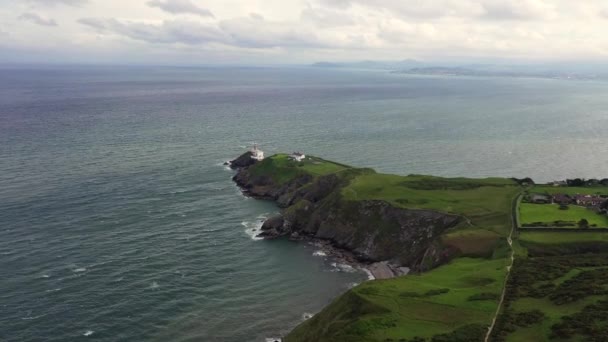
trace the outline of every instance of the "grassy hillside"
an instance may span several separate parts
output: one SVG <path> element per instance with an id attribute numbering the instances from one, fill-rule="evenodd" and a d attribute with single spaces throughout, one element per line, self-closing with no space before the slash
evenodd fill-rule
<path id="1" fill-rule="evenodd" d="M 396 206 L 408 208 L 429 209 L 461 215 L 469 219 L 472 225 L 484 229 L 491 230 L 501 235 L 507 234 L 509 227 L 510 204 L 513 198 L 520 190 L 512 180 L 498 178 L 478 179 L 456 178 L 444 178 L 418 175 L 402 176 L 383 174 L 370 174 L 355 178 L 342 192 L 346 199 L 355 200 L 375 199 L 386 200 Z"/>
<path id="2" fill-rule="evenodd" d="M 267 158 L 251 167 L 251 170 L 254 175 L 267 176 L 271 177 L 277 184 L 283 184 L 303 174 L 308 174 L 312 176 L 319 176 L 338 172 L 350 168 L 349 166 L 321 159 L 321 158 L 309 156 L 302 161 L 298 162 L 291 160 L 287 154 L 277 154 Z"/>
<path id="3" fill-rule="evenodd" d="M 460 328 L 458 333 L 469 336 L 476 340 L 484 333 L 496 307 L 504 281 L 506 260 L 502 258 L 493 260 L 466 258 L 461 258 L 427 273 L 386 280 L 367 282 L 346 293 L 319 314 L 297 328 L 284 340 L 288 342 L 297 341 L 400 341 L 412 339 L 416 337 L 429 338 L 439 335 L 452 333 Z"/>
<path id="4" fill-rule="evenodd" d="M 608 341 L 608 329 L 606 329 L 608 308 L 608 256 L 604 254 L 586 255 L 551 256 L 517 259 L 509 284 L 503 312 L 498 321 L 491 340 L 496 341 Z"/>
<path id="5" fill-rule="evenodd" d="M 417 337 L 453 340 L 458 336 L 479 339 L 485 332 L 496 310 L 500 294 L 503 287 L 509 250 L 506 240 L 511 227 L 512 202 L 521 189 L 514 181 L 500 178 L 477 179 L 436 177 L 416 175 L 404 176 L 379 174 L 372 171 L 362 172 L 337 164 L 317 159 L 321 164 L 306 163 L 297 165 L 280 155 L 271 158 L 272 164 L 258 166 L 257 172 L 264 173 L 284 182 L 302 172 L 322 174 L 335 173 L 348 180 L 347 184 L 340 189 L 339 195 L 343 203 L 373 200 L 384 201 L 397 208 L 424 209 L 461 216 L 463 220 L 459 226 L 444 233 L 437 241 L 437 251 L 450 250 L 461 256 L 448 264 L 426 273 L 387 280 L 367 282 L 346 293 L 313 318 L 299 326 L 287 337 L 285 341 L 398 341 L 412 339 Z"/>
<path id="6" fill-rule="evenodd" d="M 357 205 L 373 200 L 389 203 L 391 207 L 434 211 L 463 217 L 458 226 L 444 231 L 426 251 L 432 253 L 450 253 L 451 262 L 427 272 L 390 279 L 365 282 L 339 297 L 317 315 L 298 326 L 284 340 L 288 342 L 321 341 L 372 341 L 437 342 L 482 341 L 498 307 L 499 299 L 504 287 L 510 252 L 507 237 L 511 231 L 515 200 L 524 189 L 508 179 L 496 178 L 481 179 L 447 178 L 417 175 L 403 176 L 379 174 L 369 169 L 359 169 L 313 157 L 299 163 L 289 160 L 287 155 L 275 155 L 254 166 L 252 172 L 259 176 L 269 177 L 277 184 L 283 184 L 301 175 L 307 175 L 318 181 L 331 174 L 338 175 L 339 186 L 330 188 L 332 205 L 348 208 L 363 208 Z M 516 258 L 508 283 L 505 300 L 490 341 L 608 341 L 608 319 L 608 233 L 591 229 L 558 232 L 518 231 L 514 237 L 513 248 Z M 572 206 L 567 210 L 560 210 L 554 205 L 538 205 L 523 203 L 518 213 L 522 224 L 556 220 L 578 222 L 582 217 L 599 226 L 608 225 L 607 219 L 585 209 Z M 529 192 L 578 194 L 608 194 L 608 188 L 559 188 L 548 186 L 534 186 Z M 380 235 L 387 233 L 384 223 L 377 220 L 359 224 Z M 310 202 L 301 202 L 286 210 L 304 210 Z M 323 188 L 313 181 L 301 188 Z"/>

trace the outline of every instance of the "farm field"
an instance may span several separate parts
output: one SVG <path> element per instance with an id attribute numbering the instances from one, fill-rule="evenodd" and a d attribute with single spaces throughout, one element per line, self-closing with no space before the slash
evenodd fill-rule
<path id="1" fill-rule="evenodd" d="M 559 221 L 566 227 L 578 228 L 577 222 L 584 218 L 587 219 L 591 228 L 595 227 L 608 227 L 608 216 L 604 215 L 600 215 L 593 211 L 580 206 L 569 205 L 567 210 L 560 210 L 558 204 L 543 204 L 521 203 L 519 207 L 519 222 L 521 226 L 537 226 L 544 225 L 553 227 L 560 226 Z"/>

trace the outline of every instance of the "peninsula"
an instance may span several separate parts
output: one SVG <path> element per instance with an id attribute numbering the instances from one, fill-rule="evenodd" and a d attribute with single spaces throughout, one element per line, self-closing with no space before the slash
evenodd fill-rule
<path id="1" fill-rule="evenodd" d="M 250 151 L 229 163 L 236 173 L 233 179 L 247 196 L 275 201 L 282 213 L 265 221 L 259 235 L 269 239 L 284 237 L 292 239 L 321 241 L 332 248 L 339 256 L 364 265 L 372 271 L 377 280 L 366 282 L 346 292 L 323 310 L 297 327 L 283 341 L 549 341 L 558 336 L 566 339 L 605 336 L 596 331 L 573 326 L 571 320 L 583 320 L 578 316 L 608 309 L 608 287 L 601 280 L 608 280 L 608 259 L 603 253 L 608 252 L 608 234 L 590 229 L 581 234 L 572 229 L 562 231 L 519 228 L 519 206 L 522 199 L 529 199 L 534 185 L 531 179 L 487 178 L 483 179 L 447 178 L 419 175 L 400 176 L 378 173 L 371 169 L 354 167 L 302 154 L 278 154 L 265 158 L 256 158 L 258 152 Z M 605 315 L 594 315 L 590 323 L 600 326 L 607 323 Z M 569 290 L 584 291 L 586 295 L 567 294 Z M 591 286 L 596 292 L 587 292 Z"/>

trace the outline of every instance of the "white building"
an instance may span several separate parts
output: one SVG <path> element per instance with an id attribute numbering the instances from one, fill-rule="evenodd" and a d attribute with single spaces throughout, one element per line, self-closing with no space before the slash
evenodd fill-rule
<path id="1" fill-rule="evenodd" d="M 264 158 L 264 152 L 260 149 L 259 149 L 257 144 L 254 143 L 252 148 L 250 150 L 251 154 L 252 152 L 251 158 L 256 160 L 258 161 L 262 161 Z"/>
<path id="2" fill-rule="evenodd" d="M 300 152 L 295 152 L 291 154 L 290 157 L 292 159 L 299 162 L 305 159 L 306 155 Z"/>

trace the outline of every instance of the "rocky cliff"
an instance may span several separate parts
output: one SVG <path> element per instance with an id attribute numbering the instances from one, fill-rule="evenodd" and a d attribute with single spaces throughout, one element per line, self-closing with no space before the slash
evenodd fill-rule
<path id="1" fill-rule="evenodd" d="M 406 266 L 417 269 L 432 267 L 445 261 L 450 251 L 441 248 L 437 238 L 446 230 L 459 224 L 461 217 L 431 210 L 409 209 L 393 206 L 388 201 L 374 200 L 345 200 L 341 192 L 357 175 L 375 172 L 369 169 L 350 169 L 324 175 L 314 175 L 304 172 L 292 172 L 290 177 L 277 182 L 276 172 L 248 158 L 241 156 L 231 163 L 237 172 L 233 179 L 246 195 L 275 201 L 282 210 L 280 215 L 270 218 L 263 224 L 260 236 L 267 238 L 288 237 L 295 239 L 309 238 L 328 241 L 335 247 L 350 252 L 360 261 L 369 263 L 387 261 L 394 267 Z"/>

